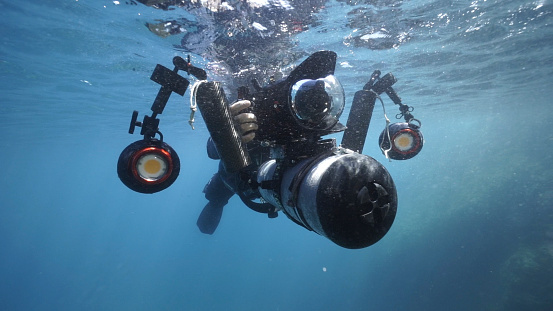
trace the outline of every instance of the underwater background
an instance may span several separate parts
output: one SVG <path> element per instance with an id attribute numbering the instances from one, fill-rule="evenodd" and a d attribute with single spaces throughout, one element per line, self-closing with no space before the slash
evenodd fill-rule
<path id="1" fill-rule="evenodd" d="M 181 176 L 169 189 L 150 195 L 135 193 L 124 186 L 117 177 L 116 164 L 121 150 L 141 136 L 127 133 L 132 110 L 146 115 L 160 87 L 149 78 L 157 63 L 172 68 L 171 58 L 190 54 L 196 66 L 209 69 L 210 77 L 233 82 L 232 73 L 212 66 L 233 41 L 227 40 L 222 48 L 205 47 L 203 53 L 186 44 L 183 35 L 210 28 L 192 13 L 217 14 L 206 2 L 238 8 L 238 2 L 275 10 L 284 19 L 299 1 L 180 1 L 164 8 L 147 1 L 54 0 L 0 1 L 0 132 L 4 138 L 0 142 L 0 310 L 553 310 L 553 133 L 551 125 L 553 89 L 553 4 L 551 0 L 525 1 L 505 0 L 319 1 L 316 8 L 302 10 L 311 18 L 282 41 L 258 41 L 296 57 L 282 62 L 283 67 L 296 64 L 317 50 L 334 50 L 338 55 L 336 74 L 346 90 L 346 109 L 340 121 L 346 121 L 353 94 L 364 86 L 373 71 L 391 72 L 399 79 L 394 88 L 421 122 L 426 144 L 418 156 L 407 161 L 387 161 L 378 149 L 378 136 L 385 125 L 382 108 L 377 102 L 364 152 L 385 165 L 396 182 L 399 205 L 395 222 L 386 236 L 375 245 L 359 250 L 345 249 L 281 216 L 272 220 L 245 207 L 236 196 L 231 198 L 215 235 L 200 234 L 195 221 L 206 202 L 202 190 L 219 165 L 206 157 L 205 144 L 209 134 L 198 113 L 194 132 L 189 126 L 189 91 L 183 97 L 173 94 L 160 120 L 164 138 L 181 156 Z M 146 25 L 181 19 L 175 34 L 156 34 Z M 391 119 L 397 110 L 388 98 L 383 98 Z M 241 20 L 251 24 L 256 15 Z M 261 22 L 254 29 L 265 31 Z M 188 2 L 195 7 L 178 6 Z"/>

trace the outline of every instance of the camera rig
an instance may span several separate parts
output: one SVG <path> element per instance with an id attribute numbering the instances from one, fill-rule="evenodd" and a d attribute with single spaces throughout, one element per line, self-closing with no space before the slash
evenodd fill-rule
<path id="1" fill-rule="evenodd" d="M 327 100 L 336 100 L 340 94 L 328 89 L 323 82 L 334 73 L 337 55 L 331 51 L 321 51 L 313 54 L 296 67 L 287 77 L 263 87 L 255 82 L 252 95 L 246 87 L 239 90 L 239 98 L 250 100 L 260 126 L 253 143 L 244 143 L 229 108 L 229 104 L 220 83 L 206 81 L 206 72 L 177 56 L 172 60 L 175 67 L 172 71 L 158 64 L 150 78 L 162 86 L 152 106 L 152 116 L 144 116 L 143 122 L 137 122 L 138 112 L 133 111 L 129 132 L 133 133 L 137 125 L 145 138 L 130 145 L 122 153 L 118 162 L 118 174 L 123 183 L 135 192 L 152 193 L 165 189 L 175 181 L 180 169 L 179 159 L 175 151 L 163 141 L 158 119 L 173 91 L 183 97 L 190 82 L 178 74 L 179 69 L 199 79 L 192 91 L 222 164 L 219 172 L 226 186 L 239 196 L 246 205 L 255 211 L 274 217 L 281 211 L 297 224 L 326 237 L 344 248 L 362 248 L 374 244 L 386 234 L 394 221 L 397 209 L 397 195 L 395 185 L 390 175 L 383 165 L 370 156 L 362 154 L 375 103 L 383 92 L 400 108 L 396 118 L 403 117 L 405 121 L 391 124 L 386 116 L 386 126 L 379 138 L 380 147 L 387 158 L 401 160 L 409 159 L 419 153 L 424 142 L 420 128 L 420 122 L 412 114 L 413 108 L 404 104 L 392 87 L 398 80 L 390 73 L 383 76 L 376 70 L 361 90 L 355 93 L 346 126 L 337 121 L 343 108 L 331 106 Z M 309 91 L 326 93 L 306 98 L 321 98 L 322 102 L 312 103 L 312 107 L 297 107 L 291 90 L 297 90 L 299 84 L 312 87 Z M 319 121 L 324 120 L 324 126 L 313 125 L 314 121 L 305 117 L 305 113 L 320 108 L 329 115 L 317 115 Z M 335 139 L 322 139 L 326 134 L 344 132 L 341 144 L 337 145 Z"/>

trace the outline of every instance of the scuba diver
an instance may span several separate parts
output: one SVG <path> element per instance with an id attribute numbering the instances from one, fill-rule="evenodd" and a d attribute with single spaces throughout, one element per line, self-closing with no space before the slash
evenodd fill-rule
<path id="1" fill-rule="evenodd" d="M 306 157 L 320 149 L 321 136 L 346 130 L 338 121 L 344 107 L 344 95 L 342 87 L 333 75 L 335 63 L 330 59 L 319 58 L 333 58 L 333 54 L 318 54 L 313 56 L 293 71 L 289 77 L 262 89 L 254 79 L 255 95 L 251 95 L 248 87 L 244 86 L 239 88 L 238 98 L 244 98 L 228 106 L 233 120 L 254 164 L 254 169 L 270 158 L 270 154 L 282 146 L 287 146 L 288 151 Z M 238 193 L 246 204 L 251 207 L 255 203 L 243 198 L 243 192 L 251 186 L 241 184 L 242 180 L 238 176 L 228 173 L 222 161 L 219 170 L 204 187 L 205 196 L 208 202 L 199 216 L 197 224 L 202 233 L 213 234 L 221 218 L 223 208 L 234 194 Z M 291 107 L 302 124 L 301 128 L 294 125 L 295 120 L 291 120 L 288 109 L 283 109 L 288 102 L 287 94 L 291 87 Z M 270 204 L 257 204 L 252 209 L 268 213 L 270 217 L 276 217 L 276 208 Z M 212 159 L 221 159 L 214 142 L 210 137 L 207 144 L 208 157 Z M 322 76 L 317 80 L 305 79 L 297 80 L 303 75 L 307 77 Z M 314 69 L 321 73 L 303 72 Z M 258 121 L 256 114 L 263 116 Z M 291 157 L 286 161 L 294 161 Z M 273 107 L 278 106 L 282 103 L 282 107 Z"/>
<path id="2" fill-rule="evenodd" d="M 384 111 L 386 126 L 379 138 L 379 146 L 387 159 L 408 160 L 420 152 L 424 141 L 420 129 L 421 123 L 411 114 L 413 108 L 403 103 L 392 86 L 397 80 L 390 72 L 382 77 L 380 71 L 375 71 L 362 89 L 355 93 L 346 126 L 339 122 L 345 103 L 344 90 L 334 74 L 337 55 L 331 51 L 320 51 L 313 54 L 303 61 L 286 77 L 262 87 L 256 80 L 252 80 L 252 89 L 245 86 L 239 88 L 236 102 L 230 105 L 220 83 L 207 81 L 205 72 L 176 56 L 173 60 L 176 68 L 172 71 L 158 64 L 151 79 L 162 85 L 152 107 L 152 116 L 145 116 L 143 122 L 137 122 L 138 111 L 133 112 L 129 133 L 139 126 L 144 139 L 128 146 L 121 154 L 118 164 L 119 177 L 125 185 L 137 192 L 152 193 L 163 190 L 173 183 L 180 171 L 180 163 L 175 151 L 163 141 L 157 118 L 172 92 L 183 95 L 190 83 L 177 73 L 180 69 L 199 79 L 191 88 L 191 117 L 189 123 L 193 125 L 196 106 L 200 111 L 210 134 L 207 144 L 208 158 L 220 160 L 219 168 L 204 188 L 207 203 L 198 217 L 197 225 L 202 233 L 213 234 L 220 222 L 224 207 L 233 195 L 238 195 L 244 204 L 253 210 L 274 219 L 280 212 L 297 224 L 329 239 L 340 246 L 352 249 L 364 248 L 378 242 L 390 229 L 397 211 L 397 192 L 392 178 L 384 166 L 373 158 L 362 153 L 376 100 L 380 100 L 384 109 L 380 95 L 385 92 L 399 108 L 398 119 L 403 117 L 405 121 L 391 124 Z M 323 136 L 344 132 L 340 146 L 335 139 Z"/>

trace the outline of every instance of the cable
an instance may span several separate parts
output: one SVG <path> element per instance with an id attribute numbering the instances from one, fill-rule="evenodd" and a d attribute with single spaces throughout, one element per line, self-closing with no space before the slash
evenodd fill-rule
<path id="1" fill-rule="evenodd" d="M 391 158 L 388 156 L 388 152 L 392 149 L 391 140 L 389 130 L 389 125 L 391 122 L 387 116 L 385 106 L 383 101 L 379 94 L 371 90 L 380 101 L 381 102 L 386 122 L 386 127 L 385 129 L 389 144 L 390 144 L 388 149 L 384 149 L 383 144 L 385 140 L 382 140 L 382 141 L 379 146 L 382 152 L 389 161 L 391 162 Z"/>
<path id="2" fill-rule="evenodd" d="M 190 90 L 190 111 L 191 109 L 190 117 L 188 122 L 192 129 L 193 130 L 195 130 L 194 126 L 195 118 L 194 120 L 195 113 L 197 110 L 197 106 L 196 95 L 198 86 L 203 83 L 207 82 L 207 80 L 197 80 L 193 85 Z"/>

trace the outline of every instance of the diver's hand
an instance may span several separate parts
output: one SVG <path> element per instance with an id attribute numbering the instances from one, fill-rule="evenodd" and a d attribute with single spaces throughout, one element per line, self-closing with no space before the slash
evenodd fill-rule
<path id="1" fill-rule="evenodd" d="M 255 138 L 255 132 L 258 128 L 256 116 L 252 113 L 246 112 L 240 112 L 242 111 L 250 107 L 251 107 L 251 102 L 247 100 L 242 100 L 234 103 L 230 106 L 230 112 L 234 117 L 234 121 L 238 126 L 241 132 L 242 136 L 242 141 L 245 143 L 249 142 Z"/>

